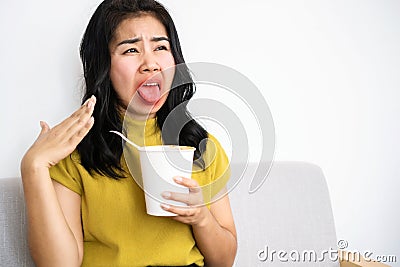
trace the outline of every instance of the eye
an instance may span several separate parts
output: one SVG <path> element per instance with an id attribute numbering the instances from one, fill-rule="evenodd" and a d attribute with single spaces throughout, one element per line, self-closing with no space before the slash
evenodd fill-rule
<path id="1" fill-rule="evenodd" d="M 161 46 L 156 47 L 155 51 L 165 50 L 169 50 L 168 49 L 165 45 L 161 45 Z"/>
<path id="2" fill-rule="evenodd" d="M 131 48 L 127 50 L 122 54 L 134 53 L 138 53 L 138 50 L 135 48 Z"/>

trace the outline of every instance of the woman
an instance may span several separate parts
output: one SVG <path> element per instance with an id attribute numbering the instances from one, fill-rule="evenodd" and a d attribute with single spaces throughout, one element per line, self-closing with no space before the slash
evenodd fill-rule
<path id="1" fill-rule="evenodd" d="M 170 16 L 163 6 L 152 0 L 106 0 L 100 4 L 90 20 L 81 43 L 81 52 L 86 86 L 82 106 L 68 118 L 53 128 L 42 122 L 40 135 L 20 162 L 27 209 L 29 229 L 29 244 L 33 258 L 37 266 L 232 266 L 236 252 L 236 232 L 227 195 L 205 206 L 227 182 L 224 177 L 222 185 L 216 180 L 229 174 L 227 157 L 217 140 L 192 119 L 186 109 L 186 103 L 194 94 L 194 85 L 190 83 L 171 89 L 171 84 L 181 76 L 187 76 L 188 72 L 177 71 L 174 66 L 184 62 L 175 26 Z M 120 138 L 109 133 L 109 130 L 125 130 L 130 138 L 147 145 L 168 144 L 190 145 L 196 148 L 193 178 L 175 177 L 175 182 L 189 188 L 187 196 L 165 191 L 163 197 L 188 204 L 188 208 L 163 205 L 164 209 L 177 215 L 169 217 L 157 217 L 146 215 L 143 192 L 133 178 L 126 164 Z M 162 131 L 168 115 L 177 107 L 181 107 L 176 120 L 188 121 L 179 133 L 172 131 Z M 200 187 L 209 184 L 220 184 L 215 187 L 206 187 L 209 192 L 201 192 Z"/>

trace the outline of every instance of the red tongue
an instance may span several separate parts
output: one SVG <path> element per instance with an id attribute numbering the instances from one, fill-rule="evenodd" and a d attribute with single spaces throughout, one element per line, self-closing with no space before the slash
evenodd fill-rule
<path id="1" fill-rule="evenodd" d="M 138 90 L 138 91 L 140 95 L 146 102 L 153 103 L 157 102 L 160 98 L 160 91 L 158 86 L 141 86 Z"/>

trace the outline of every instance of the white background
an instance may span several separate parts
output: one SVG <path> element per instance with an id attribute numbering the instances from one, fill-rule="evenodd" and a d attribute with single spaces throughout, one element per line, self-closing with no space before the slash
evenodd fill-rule
<path id="1" fill-rule="evenodd" d="M 203 61 L 224 64 L 241 72 L 256 84 L 266 99 L 274 119 L 277 139 L 275 160 L 295 160 L 315 163 L 323 169 L 330 190 L 338 238 L 348 240 L 350 250 L 372 251 L 376 255 L 396 255 L 400 262 L 400 214 L 394 203 L 400 203 L 400 162 L 399 158 L 400 144 L 400 2 L 395 0 L 283 1 L 266 1 L 190 0 L 182 1 L 164 0 L 176 23 L 187 62 Z M 0 75 L 2 102 L 0 106 L 1 148 L 0 177 L 19 176 L 19 162 L 24 152 L 34 140 L 39 131 L 39 120 L 45 120 L 52 126 L 73 111 L 80 103 L 82 77 L 78 50 L 80 39 L 90 16 L 99 2 L 94 0 L 42 1 L 21 1 L 1 0 L 0 5 Z"/>

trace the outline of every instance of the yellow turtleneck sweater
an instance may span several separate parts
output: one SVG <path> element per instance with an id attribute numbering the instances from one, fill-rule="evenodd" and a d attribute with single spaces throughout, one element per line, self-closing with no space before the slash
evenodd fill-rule
<path id="1" fill-rule="evenodd" d="M 190 226 L 165 217 L 147 216 L 143 191 L 136 181 L 141 181 L 140 162 L 138 152 L 130 147 L 124 146 L 124 155 L 121 161 L 128 177 L 123 179 L 117 180 L 96 173 L 90 174 L 80 163 L 79 154 L 75 151 L 50 169 L 50 176 L 55 180 L 81 196 L 81 212 L 84 237 L 84 256 L 82 266 L 96 267 L 100 266 L 109 267 L 116 266 L 120 267 L 169 266 L 180 266 L 195 263 L 200 266 L 204 265 L 203 257 L 196 245 Z M 223 188 L 229 178 L 229 164 L 227 156 L 218 141 L 213 136 L 209 134 L 206 151 L 203 157 L 207 167 L 204 171 L 194 165 L 192 176 L 200 185 L 209 185 L 203 188 L 204 199 L 206 203 Z M 129 139 L 141 145 L 162 145 L 161 133 L 156 124 L 156 119 L 150 119 L 143 122 L 126 119 L 124 126 L 127 130 Z M 129 170 L 124 161 L 130 161 Z"/>

